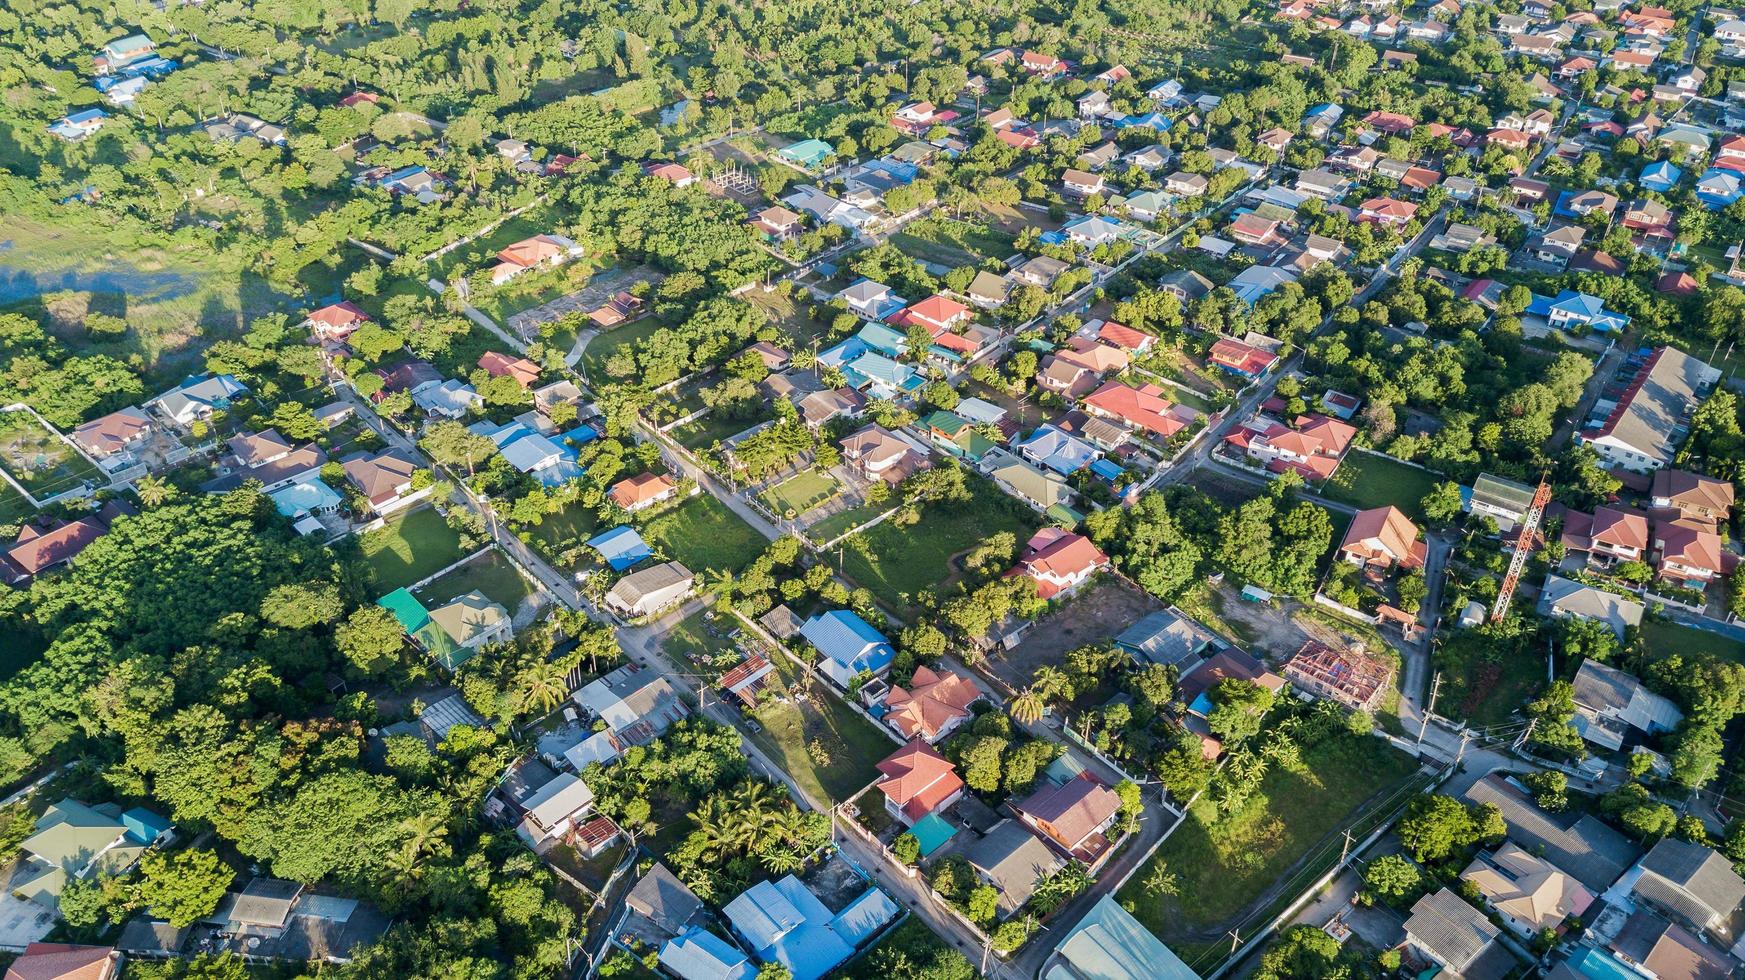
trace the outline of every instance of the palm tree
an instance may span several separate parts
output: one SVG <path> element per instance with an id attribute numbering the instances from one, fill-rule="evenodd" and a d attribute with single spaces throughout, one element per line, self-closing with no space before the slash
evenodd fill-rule
<path id="1" fill-rule="evenodd" d="M 149 475 L 140 479 L 136 485 L 136 492 L 144 505 L 149 508 L 155 508 L 168 500 L 173 494 L 173 489 L 163 478 L 153 475 Z"/>
<path id="2" fill-rule="evenodd" d="M 1053 700 L 1071 690 L 1071 682 L 1067 675 L 1060 668 L 1050 665 L 1046 665 L 1037 669 L 1033 677 L 1032 689 L 1042 700 Z"/>
<path id="3" fill-rule="evenodd" d="M 534 667 L 523 677 L 520 698 L 523 708 L 535 708 L 543 712 L 549 712 L 561 704 L 568 694 L 568 670 L 565 665 L 556 661 L 543 661 Z"/>
<path id="4" fill-rule="evenodd" d="M 1022 726 L 1036 723 L 1043 715 L 1045 707 L 1034 686 L 1024 690 L 1014 697 L 1008 706 L 1011 717 Z"/>
<path id="5" fill-rule="evenodd" d="M 434 811 L 421 811 L 401 821 L 398 827 L 406 836 L 402 850 L 415 861 L 418 857 L 447 850 L 446 839 L 448 832 L 445 815 Z"/>
<path id="6" fill-rule="evenodd" d="M 1168 869 L 1167 863 L 1160 861 L 1142 885 L 1156 898 L 1173 896 L 1179 894 L 1179 880 L 1176 874 Z"/>

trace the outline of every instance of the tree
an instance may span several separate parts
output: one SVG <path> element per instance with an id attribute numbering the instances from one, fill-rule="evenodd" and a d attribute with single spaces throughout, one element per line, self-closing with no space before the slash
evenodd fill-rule
<path id="1" fill-rule="evenodd" d="M 1560 812 L 1567 808 L 1567 777 L 1561 772 L 1554 770 L 1547 770 L 1531 773 L 1524 777 L 1524 782 L 1534 794 L 1535 801 L 1540 808 L 1553 813 Z"/>
<path id="2" fill-rule="evenodd" d="M 1372 891 L 1393 905 L 1403 905 L 1416 896 L 1422 888 L 1422 875 L 1418 867 L 1400 855 L 1390 854 L 1375 859 L 1364 872 L 1364 881 Z"/>
<path id="3" fill-rule="evenodd" d="M 1013 719 L 1023 725 L 1035 724 L 1042 717 L 1045 707 L 1034 686 L 1024 689 L 1013 698 L 1008 707 Z"/>
<path id="4" fill-rule="evenodd" d="M 377 675 L 396 660 L 403 648 L 405 640 L 405 629 L 392 613 L 378 605 L 371 604 L 359 607 L 336 629 L 335 641 L 338 648 L 351 664 L 366 675 Z"/>
<path id="5" fill-rule="evenodd" d="M 234 878 L 234 872 L 222 862 L 216 853 L 206 850 L 188 850 L 172 852 L 153 850 L 142 856 L 139 866 L 141 877 L 138 887 L 138 899 L 145 907 L 177 928 L 185 928 L 214 912 Z"/>
<path id="6" fill-rule="evenodd" d="M 1348 969 L 1342 971 L 1337 965 L 1341 955 L 1340 943 L 1320 929 L 1305 924 L 1288 928 L 1263 956 L 1255 977 L 1259 980 L 1333 980 L 1352 976 Z"/>
<path id="7" fill-rule="evenodd" d="M 991 793 L 998 791 L 1002 772 L 1002 756 L 1008 744 L 1007 739 L 996 736 L 984 736 L 971 743 L 962 756 L 965 783 L 976 792 Z"/>
<path id="8" fill-rule="evenodd" d="M 893 841 L 891 848 L 892 856 L 902 864 L 912 866 L 917 863 L 920 857 L 920 842 L 913 832 L 904 832 Z"/>
<path id="9" fill-rule="evenodd" d="M 1435 486 L 1421 501 L 1421 509 L 1426 519 L 1433 524 L 1448 525 L 1457 520 L 1462 511 L 1462 499 L 1459 485 L 1452 481 L 1443 481 Z"/>
<path id="10" fill-rule="evenodd" d="M 1459 800 L 1440 794 L 1423 794 L 1411 801 L 1397 828 L 1401 843 L 1421 862 L 1438 861 L 1475 842 L 1480 834 L 1473 812 Z"/>
<path id="11" fill-rule="evenodd" d="M 995 921 L 998 914 L 999 892 L 989 885 L 978 885 L 969 895 L 967 901 L 967 914 L 971 921 L 984 926 Z"/>
<path id="12" fill-rule="evenodd" d="M 1225 678 L 1217 683 L 1210 692 L 1214 707 L 1207 717 L 1208 728 L 1221 740 L 1228 744 L 1245 740 L 1259 732 L 1265 715 L 1272 707 L 1275 697 L 1274 692 L 1251 681 L 1237 678 Z"/>
<path id="13" fill-rule="evenodd" d="M 488 437 L 471 432 L 458 421 L 443 421 L 430 426 L 419 441 L 419 446 L 439 464 L 454 467 L 464 467 L 469 476 L 473 475 L 476 466 L 496 453 L 496 444 Z"/>
<path id="14" fill-rule="evenodd" d="M 344 603 L 335 584 L 326 582 L 288 584 L 276 587 L 262 600 L 261 616 L 269 622 L 288 629 L 305 629 L 334 622 L 344 611 Z"/>

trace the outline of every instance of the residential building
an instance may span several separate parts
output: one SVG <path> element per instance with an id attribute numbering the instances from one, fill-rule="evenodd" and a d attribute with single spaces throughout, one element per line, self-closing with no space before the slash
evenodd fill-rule
<path id="1" fill-rule="evenodd" d="M 901 912 L 895 902 L 877 887 L 869 887 L 839 913 L 833 913 L 817 896 L 791 874 L 774 881 L 760 881 L 727 904 L 723 911 L 734 931 L 760 962 L 785 966 L 793 980 L 818 980 L 852 956 L 856 948 L 869 940 Z"/>
<path id="2" fill-rule="evenodd" d="M 1143 925 L 1122 907 L 1113 894 L 1104 894 L 1056 946 L 1045 962 L 1041 975 L 1048 980 L 1077 980 L 1082 977 L 1097 980 L 1198 980 L 1198 975 Z"/>
<path id="3" fill-rule="evenodd" d="M 1178 171 L 1169 175 L 1165 178 L 1163 190 L 1168 193 L 1181 197 L 1198 197 L 1205 193 L 1209 184 L 1208 178 L 1202 175 Z"/>
<path id="4" fill-rule="evenodd" d="M 1653 560 L 1659 576 L 1685 588 L 1704 589 L 1710 583 L 1731 573 L 1738 562 L 1738 556 L 1725 550 L 1719 534 L 1705 526 L 1692 526 L 1682 521 L 1663 521 L 1655 521 L 1653 533 Z"/>
<path id="5" fill-rule="evenodd" d="M 413 400 L 416 407 L 425 413 L 427 417 L 454 420 L 462 419 L 475 407 L 483 404 L 483 399 L 471 385 L 454 379 L 448 379 L 436 384 L 423 386 L 413 393 Z"/>
<path id="6" fill-rule="evenodd" d="M 976 275 L 966 290 L 966 295 L 975 306 L 984 309 L 996 309 L 1006 302 L 1014 287 L 1011 281 L 995 273 L 982 269 Z"/>
<path id="7" fill-rule="evenodd" d="M 1680 519 L 1713 525 L 1728 521 L 1734 498 L 1733 483 L 1685 471 L 1661 469 L 1655 472 L 1651 488 L 1651 504 L 1655 509 L 1675 511 Z"/>
<path id="8" fill-rule="evenodd" d="M 1180 674 L 1187 674 L 1199 661 L 1200 655 L 1216 642 L 1216 637 L 1208 630 L 1174 607 L 1147 614 L 1117 635 L 1114 644 L 1129 654 L 1138 665 L 1159 664 L 1175 666 Z"/>
<path id="9" fill-rule="evenodd" d="M 747 222 L 768 241 L 781 242 L 796 237 L 804 230 L 803 219 L 800 215 L 780 205 L 774 205 L 754 213 Z"/>
<path id="10" fill-rule="evenodd" d="M 488 351 L 478 359 L 478 366 L 492 377 L 511 377 L 523 388 L 530 388 L 539 378 L 541 371 L 540 367 L 532 361 L 522 357 L 514 357 L 495 351 Z"/>
<path id="11" fill-rule="evenodd" d="M 1015 445 L 1021 456 L 1046 469 L 1067 477 L 1084 468 L 1100 455 L 1096 447 L 1051 424 L 1046 424 L 1037 428 L 1030 437 Z"/>
<path id="12" fill-rule="evenodd" d="M 888 671 L 896 653 L 885 636 L 851 610 L 833 610 L 808 619 L 800 633 L 820 653 L 816 668 L 841 687 L 848 690 L 861 675 L 883 676 Z"/>
<path id="13" fill-rule="evenodd" d="M 229 408 L 232 400 L 247 393 L 249 389 L 234 377 L 228 374 L 191 376 L 176 387 L 146 402 L 144 407 L 157 413 L 178 427 L 185 428 L 197 420 L 207 419 L 217 412 Z"/>
<path id="14" fill-rule="evenodd" d="M 606 495 L 611 502 L 631 513 L 646 509 L 673 497 L 677 492 L 677 484 L 665 475 L 647 472 L 615 482 L 609 489 Z"/>
<path id="15" fill-rule="evenodd" d="M 671 606 L 691 593 L 694 583 L 694 576 L 682 563 L 671 561 L 634 572 L 619 580 L 605 596 L 606 605 L 620 614 L 632 618 L 646 616 Z"/>
<path id="16" fill-rule="evenodd" d="M 1571 511 L 1566 513 L 1562 541 L 1569 551 L 1587 553 L 1590 564 L 1608 568 L 1617 563 L 1644 560 L 1650 543 L 1648 522 L 1645 515 L 1627 508 L 1602 506 L 1595 509 L 1592 515 Z"/>
<path id="17" fill-rule="evenodd" d="M 759 971 L 748 954 L 699 925 L 694 925 L 667 940 L 659 949 L 658 959 L 661 966 L 680 980 L 755 980 Z"/>
<path id="18" fill-rule="evenodd" d="M 894 486 L 928 464 L 925 454 L 905 440 L 876 424 L 872 424 L 844 438 L 841 444 L 843 461 L 867 479 L 878 479 Z"/>
<path id="19" fill-rule="evenodd" d="M 310 313 L 304 322 L 318 340 L 343 344 L 360 325 L 370 320 L 368 314 L 354 304 L 347 301 L 325 306 Z"/>
<path id="20" fill-rule="evenodd" d="M 1063 187 L 1068 194 L 1082 198 L 1107 192 L 1107 185 L 1103 176 L 1076 169 L 1069 169 L 1064 172 L 1062 179 Z"/>
<path id="21" fill-rule="evenodd" d="M 1065 864 L 1065 860 L 1017 820 L 1005 819 L 979 840 L 964 849 L 963 854 L 980 879 L 998 891 L 998 911 L 1002 918 L 1012 915 L 1028 900 L 1039 882 L 1058 872 Z"/>
<path id="22" fill-rule="evenodd" d="M 95 512 L 71 522 L 43 515 L 23 524 L 12 544 L 0 548 L 0 582 L 17 587 L 25 585 L 36 576 L 73 562 L 82 551 L 108 532 L 116 519 L 134 511 L 123 501 L 114 501 Z"/>
<path id="23" fill-rule="evenodd" d="M 905 746 L 877 764 L 880 775 L 875 785 L 884 797 L 887 812 L 906 826 L 911 826 L 929 814 L 947 809 L 960 799 L 966 787 L 950 762 L 920 738 L 914 738 Z"/>
<path id="24" fill-rule="evenodd" d="M 1492 518 L 1503 532 L 1510 530 L 1523 519 L 1535 495 L 1534 488 L 1482 472 L 1475 480 L 1468 494 L 1463 494 L 1467 511 L 1473 515 Z"/>
<path id="25" fill-rule="evenodd" d="M 1166 274 L 1159 279 L 1159 287 L 1164 291 L 1174 295 L 1183 306 L 1196 302 L 1211 293 L 1215 287 L 1211 281 L 1202 275 L 1191 270 L 1180 270 Z"/>
<path id="26" fill-rule="evenodd" d="M 1352 710 L 1375 711 L 1391 691 L 1395 669 L 1392 662 L 1366 653 L 1360 649 L 1336 648 L 1310 639 L 1281 668 L 1280 673 L 1304 695 L 1332 700 Z"/>
<path id="27" fill-rule="evenodd" d="M 623 901 L 630 911 L 669 936 L 682 934 L 704 911 L 704 904 L 689 887 L 685 885 L 661 862 L 657 862 L 636 882 Z"/>
<path id="28" fill-rule="evenodd" d="M 71 431 L 70 437 L 86 453 L 99 461 L 99 465 L 106 470 L 123 468 L 134 464 L 136 451 L 145 443 L 153 431 L 154 424 L 149 416 L 139 408 L 128 407 L 82 424 Z"/>
<path id="29" fill-rule="evenodd" d="M 1500 953 L 1504 962 L 1513 967 L 1513 958 L 1495 942 L 1500 930 L 1483 915 L 1445 886 L 1437 892 L 1423 896 L 1412 906 L 1412 915 L 1404 924 L 1407 945 L 1414 951 L 1445 970 L 1451 976 L 1473 978 L 1502 977 L 1507 971 L 1476 969 L 1481 959 Z"/>
<path id="30" fill-rule="evenodd" d="M 540 853 L 559 843 L 565 843 L 593 811 L 594 794 L 584 781 L 573 774 L 555 772 L 534 757 L 528 757 L 511 767 L 498 789 L 498 794 L 508 805 L 511 821 L 523 841 Z"/>
<path id="31" fill-rule="evenodd" d="M 1015 571 L 1036 582 L 1038 596 L 1045 600 L 1070 595 L 1099 571 L 1109 567 L 1109 559 L 1085 536 L 1050 526 L 1040 530 L 1028 540 Z"/>
<path id="32" fill-rule="evenodd" d="M 114 803 L 91 806 L 69 798 L 53 804 L 34 822 L 34 832 L 18 846 L 19 856 L 6 887 L 9 894 L 56 912 L 62 891 L 69 880 L 90 881 L 99 876 L 125 875 L 148 850 L 171 838 L 174 828 L 164 817 L 143 808 L 124 810 Z"/>
<path id="33" fill-rule="evenodd" d="M 1562 870 L 1596 895 L 1611 887 L 1642 852 L 1634 843 L 1590 814 L 1570 812 L 1551 814 L 1537 807 L 1531 794 L 1506 771 L 1482 776 L 1462 797 L 1468 804 L 1493 804 L 1500 810 L 1508 830 L 1508 838 Z"/>
<path id="34" fill-rule="evenodd" d="M 1562 617 L 1571 616 L 1599 621 L 1611 627 L 1620 640 L 1624 638 L 1626 630 L 1639 626 L 1645 610 L 1643 604 L 1630 598 L 1552 574 L 1548 575 L 1540 596 L 1539 607 L 1540 615 Z"/>
<path id="35" fill-rule="evenodd" d="M 1711 848 L 1675 837 L 1661 839 L 1639 862 L 1640 875 L 1631 887 L 1632 897 L 1701 933 L 1706 933 L 1728 947 L 1734 942 L 1732 919 L 1745 899 L 1745 881 L 1736 872 L 1728 859 Z"/>
<path id="36" fill-rule="evenodd" d="M 1387 570 L 1397 565 L 1409 569 L 1421 568 L 1424 564 L 1427 551 L 1426 543 L 1419 538 L 1419 528 L 1397 508 L 1389 506 L 1356 512 L 1338 551 L 1342 559 L 1361 567 Z"/>
<path id="37" fill-rule="evenodd" d="M 1266 466 L 1272 473 L 1294 468 L 1307 479 L 1318 482 L 1329 478 L 1335 472 L 1357 430 L 1352 425 L 1319 415 L 1304 415 L 1297 418 L 1293 429 L 1263 416 L 1247 421 L 1225 437 L 1227 444 Z"/>
<path id="38" fill-rule="evenodd" d="M 1416 204 L 1385 197 L 1367 199 L 1360 206 L 1358 220 L 1376 223 L 1388 227 L 1397 227 L 1405 225 L 1415 217 L 1417 210 Z"/>
<path id="39" fill-rule="evenodd" d="M 1579 432 L 1578 438 L 1594 448 L 1604 460 L 1629 470 L 1646 473 L 1668 466 L 1687 432 L 1690 415 L 1720 379 L 1719 370 L 1670 346 L 1656 350 L 1647 360 L 1603 424 Z"/>
<path id="40" fill-rule="evenodd" d="M 355 486 L 367 502 L 371 511 L 380 515 L 391 512 L 409 503 L 413 479 L 419 468 L 417 461 L 400 449 L 389 449 L 373 455 L 360 451 L 340 461 L 347 480 Z"/>
<path id="41" fill-rule="evenodd" d="M 541 234 L 524 239 L 504 248 L 497 253 L 498 264 L 491 269 L 492 285 L 500 285 L 525 272 L 544 266 L 557 266 L 584 253 L 582 246 L 564 236 Z"/>
<path id="42" fill-rule="evenodd" d="M 907 687 L 893 684 L 884 702 L 887 710 L 882 720 L 907 739 L 921 739 L 930 744 L 939 742 L 972 719 L 971 706 L 985 697 L 972 679 L 949 671 L 936 671 L 923 665 L 917 667 Z"/>
<path id="43" fill-rule="evenodd" d="M 9 964 L 3 980 L 120 980 L 123 954 L 112 947 L 40 942 L 32 942 Z"/>
<path id="44" fill-rule="evenodd" d="M 1135 388 L 1117 381 L 1108 381 L 1082 400 L 1081 407 L 1087 414 L 1116 420 L 1145 431 L 1160 439 L 1168 439 L 1186 428 L 1194 413 L 1174 405 L 1164 397 L 1161 386 L 1148 384 Z"/>
<path id="45" fill-rule="evenodd" d="M 1010 804 L 1022 823 L 1063 855 L 1079 861 L 1094 871 L 1112 850 L 1112 840 L 1106 835 L 1120 813 L 1120 798 L 1106 786 L 1086 773 L 1057 785 L 1044 787 L 1022 801 Z"/>
<path id="46" fill-rule="evenodd" d="M 1559 929 L 1568 918 L 1582 915 L 1595 900 L 1593 894 L 1550 862 L 1529 853 L 1513 842 L 1505 842 L 1494 850 L 1480 853 L 1461 874 L 1461 879 L 1475 886 L 1483 900 L 1516 936 L 1533 942 L 1542 931 Z"/>
<path id="47" fill-rule="evenodd" d="M 1588 659 L 1584 660 L 1573 681 L 1576 715 L 1573 723 L 1584 739 L 1615 751 L 1623 750 L 1627 740 L 1636 740 L 1675 729 L 1684 716 L 1670 699 L 1647 690 L 1638 679 L 1615 668 Z"/>
<path id="48" fill-rule="evenodd" d="M 1245 304 L 1252 306 L 1261 299 L 1287 284 L 1297 281 L 1298 276 L 1292 269 L 1261 265 L 1252 265 L 1240 272 L 1226 284 Z"/>
<path id="49" fill-rule="evenodd" d="M 1561 267 L 1567 264 L 1581 248 L 1587 230 L 1579 225 L 1570 224 L 1561 226 L 1540 236 L 1538 243 L 1535 247 L 1534 256 L 1541 261 Z"/>
<path id="50" fill-rule="evenodd" d="M 655 671 L 628 663 L 591 682 L 570 697 L 593 717 L 604 721 L 622 744 L 646 745 L 689 714 L 689 710 L 669 680 Z"/>
<path id="51" fill-rule="evenodd" d="M 325 452 L 317 445 L 310 443 L 275 455 L 265 461 L 235 468 L 232 472 L 203 484 L 200 489 L 209 493 L 224 493 L 239 488 L 249 481 L 259 481 L 264 492 L 269 493 L 294 483 L 317 479 L 321 468 L 328 461 Z"/>
<path id="52" fill-rule="evenodd" d="M 513 629 L 509 612 L 504 606 L 475 590 L 466 593 L 445 604 L 428 611 L 430 621 L 447 639 L 450 645 L 447 649 L 428 649 L 430 653 L 452 671 L 484 646 L 506 642 L 512 638 Z"/>
<path id="53" fill-rule="evenodd" d="M 1685 980 L 1729 980 L 1738 974 L 1736 963 L 1697 937 L 1664 917 L 1644 908 L 1637 908 L 1605 946 L 1618 961 L 1637 968 L 1636 972 L 1652 977 Z"/>

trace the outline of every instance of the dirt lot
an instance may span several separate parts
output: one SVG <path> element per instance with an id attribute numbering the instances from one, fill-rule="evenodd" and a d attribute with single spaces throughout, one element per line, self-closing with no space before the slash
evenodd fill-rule
<path id="1" fill-rule="evenodd" d="M 1162 603 L 1126 580 L 1106 575 L 1093 585 L 1032 625 L 1021 643 L 1014 650 L 990 652 L 986 668 L 1017 689 L 1027 686 L 1037 668 L 1044 665 L 1060 665 L 1067 651 L 1088 644 L 1106 642 L 1144 616 L 1163 607 Z"/>
<path id="2" fill-rule="evenodd" d="M 1368 647 L 1374 647 L 1374 629 L 1355 624 L 1349 629 L 1337 629 L 1310 613 L 1309 607 L 1295 600 L 1279 598 L 1269 604 L 1242 600 L 1239 591 L 1226 585 L 1217 588 L 1212 600 L 1224 625 L 1237 635 L 1249 652 L 1277 661 L 1293 654 L 1310 638 L 1335 646 L 1348 646 L 1354 639 Z"/>

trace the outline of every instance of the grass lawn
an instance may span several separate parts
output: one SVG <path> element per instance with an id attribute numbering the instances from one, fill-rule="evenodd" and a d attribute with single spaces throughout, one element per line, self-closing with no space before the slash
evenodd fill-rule
<path id="1" fill-rule="evenodd" d="M 805 703 L 773 702 L 753 712 L 764 731 L 754 737 L 810 795 L 839 802 L 849 799 L 877 777 L 876 763 L 899 747 L 871 723 L 815 682 Z M 803 671 L 790 658 L 778 655 L 773 661 L 779 676 L 792 693 L 807 690 Z M 817 756 L 812 752 L 813 741 L 822 751 Z"/>
<path id="2" fill-rule="evenodd" d="M 757 416 L 750 418 L 736 418 L 723 414 L 712 413 L 696 420 L 674 428 L 669 434 L 684 447 L 695 453 L 708 451 L 718 442 L 754 426 L 773 417 L 770 413 L 760 411 Z"/>
<path id="3" fill-rule="evenodd" d="M 28 413 L 20 411 L 0 414 L 0 463 L 15 480 L 41 501 L 76 487 L 83 482 L 104 483 L 102 474 L 67 442 L 45 428 Z"/>
<path id="4" fill-rule="evenodd" d="M 736 620 L 716 616 L 711 620 L 707 611 L 699 611 L 671 627 L 664 636 L 663 645 L 674 660 L 682 664 L 686 662 L 708 670 L 714 670 L 713 657 L 733 649 L 734 645 L 728 634 L 739 626 Z"/>
<path id="5" fill-rule="evenodd" d="M 8 483 L 0 480 L 0 524 L 8 524 L 21 522 L 30 516 L 34 511 L 25 497 Z"/>
<path id="6" fill-rule="evenodd" d="M 760 554 L 767 542 L 761 534 L 709 493 L 701 493 L 654 518 L 640 529 L 642 537 L 655 549 L 670 559 L 679 561 L 695 573 L 718 569 L 739 571 Z"/>
<path id="7" fill-rule="evenodd" d="M 1365 509 L 1394 505 L 1415 521 L 1423 521 L 1420 502 L 1442 480 L 1436 475 L 1384 457 L 1354 450 L 1348 454 L 1333 475 L 1320 490 L 1321 496 Z"/>
<path id="8" fill-rule="evenodd" d="M 1004 258 L 1012 253 L 1014 236 L 980 223 L 956 220 L 941 216 L 914 222 L 892 237 L 892 243 L 906 253 L 921 260 L 955 267 L 978 264 L 988 258 Z"/>
<path id="9" fill-rule="evenodd" d="M 806 530 L 807 536 L 819 544 L 827 542 L 857 526 L 873 519 L 893 508 L 895 504 L 889 500 L 879 502 L 867 502 L 853 508 L 832 515 L 817 522 Z"/>
<path id="10" fill-rule="evenodd" d="M 1039 525 L 1041 519 L 1015 501 L 1002 495 L 991 482 L 966 474 L 966 484 L 974 494 L 968 502 L 928 506 L 914 525 L 898 526 L 893 520 L 882 523 L 845 542 L 844 572 L 852 581 L 869 589 L 880 600 L 899 611 L 909 606 L 915 594 L 925 589 L 937 589 L 953 580 L 957 574 L 948 559 L 1003 530 L 1014 534 L 1021 545 Z"/>
<path id="11" fill-rule="evenodd" d="M 791 349 L 810 345 L 814 340 L 822 337 L 828 329 L 828 324 L 810 318 L 809 311 L 812 301 L 809 295 L 802 292 L 798 298 L 773 291 L 766 293 L 759 289 L 752 289 L 741 295 L 745 301 L 764 310 L 768 316 L 769 321 L 781 331 Z"/>
<path id="12" fill-rule="evenodd" d="M 381 594 L 418 582 L 453 563 L 462 556 L 459 538 L 434 508 L 425 506 L 359 538 L 359 544 L 372 573 L 373 585 Z"/>
<path id="13" fill-rule="evenodd" d="M 1485 638 L 1469 629 L 1444 633 L 1432 656 L 1433 667 L 1444 676 L 1438 704 L 1439 713 L 1480 727 L 1507 723 L 1533 692 L 1548 681 L 1543 649 L 1534 649 L 1530 655 L 1519 655 L 1511 651 L 1495 651 Z"/>
<path id="14" fill-rule="evenodd" d="M 596 336 L 589 342 L 578 365 L 584 376 L 598 383 L 611 379 L 605 369 L 606 363 L 623 348 L 640 345 L 665 325 L 657 318 L 649 317 Z"/>
<path id="15" fill-rule="evenodd" d="M 601 259 L 597 257 L 583 257 L 571 260 L 558 267 L 527 272 L 499 286 L 475 291 L 472 297 L 472 304 L 501 324 L 506 324 L 511 316 L 586 288 L 594 275 L 601 270 Z"/>
<path id="16" fill-rule="evenodd" d="M 1412 775 L 1419 765 L 1408 756 L 1375 737 L 1336 735 L 1305 751 L 1299 772 L 1274 766 L 1264 778 L 1260 790 L 1238 811 L 1222 815 L 1208 793 L 1191 808 L 1187 818 L 1119 894 L 1124 904 L 1131 901 L 1141 922 L 1167 944 L 1193 937 L 1197 931 L 1220 925 L 1251 907 L 1299 860 L 1345 825 L 1366 800 Z M 1178 877 L 1179 896 L 1158 901 L 1143 884 L 1159 863 Z"/>
<path id="17" fill-rule="evenodd" d="M 1720 634 L 1670 621 L 1644 619 L 1640 628 L 1642 638 L 1649 651 L 1656 653 L 1703 653 L 1739 663 L 1745 663 L 1745 645 Z"/>
<path id="18" fill-rule="evenodd" d="M 832 499 L 842 491 L 840 483 L 827 472 L 814 469 L 799 474 L 763 492 L 759 498 L 777 514 L 798 516 Z"/>
<path id="19" fill-rule="evenodd" d="M 542 545 L 548 558 L 561 554 L 567 550 L 580 547 L 598 531 L 598 520 L 596 512 L 579 504 L 572 504 L 555 514 L 545 515 L 539 525 L 517 529 L 518 533 Z"/>
<path id="20" fill-rule="evenodd" d="M 512 614 L 524 598 L 532 592 L 531 587 L 505 555 L 494 547 L 485 554 L 432 582 L 417 593 L 419 600 L 428 607 L 442 605 L 464 594 L 475 590 L 504 606 Z"/>
<path id="21" fill-rule="evenodd" d="M 938 972 L 929 973 L 917 972 L 915 976 L 974 976 L 974 967 L 964 956 L 931 930 L 922 918 L 912 915 L 888 934 L 872 949 L 887 948 L 904 954 L 911 963 L 929 965 Z M 850 980 L 888 980 L 890 974 L 878 970 L 869 955 L 860 955 L 844 966 L 845 976 Z"/>

